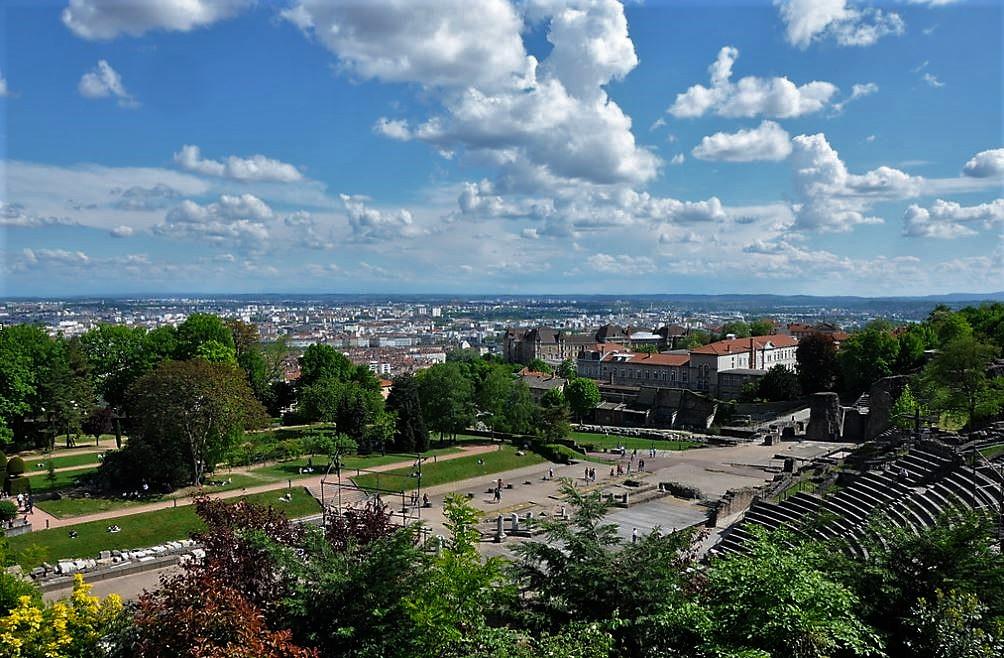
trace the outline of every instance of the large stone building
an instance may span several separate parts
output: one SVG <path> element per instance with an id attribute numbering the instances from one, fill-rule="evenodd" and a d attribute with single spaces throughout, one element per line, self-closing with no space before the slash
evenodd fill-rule
<path id="1" fill-rule="evenodd" d="M 600 327 L 593 333 L 577 334 L 545 327 L 507 329 L 503 337 L 503 355 L 510 362 L 528 364 L 536 357 L 552 364 L 557 364 L 566 359 L 575 360 L 582 351 L 598 349 L 601 353 L 612 347 L 622 349 L 629 346 L 644 345 L 652 345 L 659 349 L 665 349 L 677 336 L 680 328 L 672 327 L 665 327 L 655 332 L 633 328 L 625 328 L 615 324 L 607 324 Z"/>
<path id="2" fill-rule="evenodd" d="M 680 388 L 697 391 L 716 397 L 731 399 L 738 397 L 744 384 L 761 376 L 772 367 L 779 365 L 794 369 L 797 340 L 786 334 L 722 340 L 690 350 L 651 354 L 617 351 L 583 350 L 577 359 L 578 374 L 610 384 Z"/>

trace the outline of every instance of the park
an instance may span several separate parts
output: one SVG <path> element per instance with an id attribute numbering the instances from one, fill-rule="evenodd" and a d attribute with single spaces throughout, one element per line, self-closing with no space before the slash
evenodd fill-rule
<path id="1" fill-rule="evenodd" d="M 151 330 L 106 325 L 70 340 L 24 325 L 0 329 L 8 380 L 21 383 L 4 401 L 9 448 L 4 457 L 3 603 L 11 611 L 0 626 L 34 615 L 53 615 L 78 601 L 80 623 L 113 628 L 112 619 L 129 619 L 112 644 L 165 647 L 208 623 L 227 630 L 213 641 L 226 648 L 234 636 L 264 655 L 503 655 L 501 645 L 516 645 L 523 656 L 553 655 L 556 646 L 586 656 L 648 656 L 683 650 L 688 655 L 743 655 L 753 649 L 775 655 L 810 636 L 821 643 L 800 656 L 867 655 L 888 648 L 891 654 L 947 632 L 930 619 L 955 614 L 977 648 L 998 642 L 994 622 L 1000 582 L 999 532 L 1004 438 L 989 348 L 947 329 L 939 353 L 925 366 L 879 378 L 851 398 L 832 391 L 839 377 L 748 427 L 733 426 L 734 412 L 692 429 L 600 426 L 587 422 L 600 402 L 596 382 L 576 375 L 573 361 L 554 364 L 567 385 L 533 397 L 524 380 L 526 366 L 459 349 L 439 364 L 383 382 L 330 346 L 313 344 L 300 351 L 261 342 L 253 325 L 197 313 L 175 328 Z M 872 339 L 889 346 L 889 330 L 875 326 L 852 338 L 837 362 L 860 374 Z M 927 578 L 912 582 L 902 556 L 929 569 Z M 863 572 L 889 582 L 880 596 Z M 296 363 L 297 377 L 285 379 L 280 363 Z M 842 404 L 855 397 L 870 399 L 869 407 Z M 858 418 L 858 435 L 838 418 Z"/>

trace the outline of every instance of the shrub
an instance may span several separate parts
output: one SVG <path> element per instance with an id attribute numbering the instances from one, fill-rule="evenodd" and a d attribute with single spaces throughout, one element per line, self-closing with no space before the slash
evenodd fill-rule
<path id="1" fill-rule="evenodd" d="M 17 517 L 18 513 L 17 505 L 11 501 L 7 500 L 0 501 L 0 522 L 6 522 L 11 521 Z"/>
<path id="2" fill-rule="evenodd" d="M 7 474 L 12 477 L 19 476 L 23 474 L 26 468 L 24 460 L 21 458 L 16 456 L 7 461 Z"/>
<path id="3" fill-rule="evenodd" d="M 15 496 L 20 493 L 23 494 L 31 494 L 31 487 L 30 478 L 15 478 L 7 480 L 8 495 Z"/>

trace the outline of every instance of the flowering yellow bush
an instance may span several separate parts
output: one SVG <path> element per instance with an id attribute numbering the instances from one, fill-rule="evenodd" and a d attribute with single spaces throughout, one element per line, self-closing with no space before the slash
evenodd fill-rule
<path id="1" fill-rule="evenodd" d="M 98 643 L 121 613 L 123 608 L 121 600 L 117 595 L 110 595 L 103 600 L 89 594 L 91 586 L 85 583 L 81 574 L 76 574 L 71 598 L 46 605 L 37 603 L 27 596 L 22 596 L 17 607 L 11 610 L 8 616 L 0 618 L 0 658 L 88 658 L 100 655 Z"/>

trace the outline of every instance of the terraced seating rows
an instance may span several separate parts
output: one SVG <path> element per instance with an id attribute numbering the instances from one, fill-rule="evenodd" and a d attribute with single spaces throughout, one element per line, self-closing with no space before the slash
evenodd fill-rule
<path id="1" fill-rule="evenodd" d="M 770 530 L 785 527 L 798 536 L 840 540 L 852 554 L 864 555 L 868 544 L 882 539 L 874 534 L 868 522 L 877 514 L 884 514 L 894 524 L 911 532 L 933 525 L 941 515 L 955 508 L 997 509 L 1002 483 L 993 469 L 983 466 L 974 471 L 960 460 L 915 447 L 908 454 L 897 459 L 884 471 L 870 471 L 861 475 L 835 493 L 825 498 L 804 492 L 800 492 L 778 503 L 759 501 L 752 506 L 743 519 L 726 532 L 712 551 L 718 553 L 743 553 L 745 543 L 751 539 L 750 526 L 759 526 Z"/>

